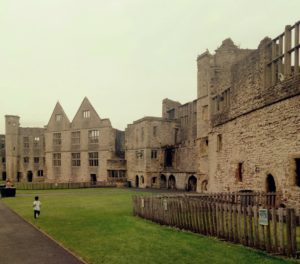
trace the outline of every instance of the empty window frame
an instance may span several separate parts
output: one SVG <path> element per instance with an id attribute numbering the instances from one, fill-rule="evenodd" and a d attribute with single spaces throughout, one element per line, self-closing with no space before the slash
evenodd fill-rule
<path id="1" fill-rule="evenodd" d="M 74 145 L 80 145 L 80 131 L 75 131 L 71 133 L 71 144 Z"/>
<path id="2" fill-rule="evenodd" d="M 24 157 L 24 163 L 29 163 L 29 157 Z"/>
<path id="3" fill-rule="evenodd" d="M 84 110 L 83 113 L 83 118 L 90 118 L 90 111 L 88 110 Z"/>
<path id="4" fill-rule="evenodd" d="M 90 144 L 94 144 L 99 143 L 99 130 L 89 130 L 88 133 L 88 141 Z"/>
<path id="5" fill-rule="evenodd" d="M 23 145 L 24 149 L 28 149 L 29 147 L 29 137 L 23 137 Z"/>
<path id="6" fill-rule="evenodd" d="M 62 119 L 62 115 L 60 114 L 56 114 L 55 117 L 56 122 L 60 122 Z"/>
<path id="7" fill-rule="evenodd" d="M 37 176 L 40 177 L 44 176 L 43 175 L 43 170 L 38 170 Z"/>
<path id="8" fill-rule="evenodd" d="M 77 167 L 81 165 L 80 154 L 81 153 L 72 153 L 72 165 L 73 167 Z"/>
<path id="9" fill-rule="evenodd" d="M 34 157 L 34 162 L 35 164 L 39 164 L 40 159 L 38 158 L 40 157 Z"/>
<path id="10" fill-rule="evenodd" d="M 56 167 L 60 167 L 61 165 L 61 153 L 53 153 L 53 166 Z"/>
<path id="11" fill-rule="evenodd" d="M 40 144 L 40 137 L 39 136 L 35 136 L 34 139 L 34 148 L 38 148 Z"/>
<path id="12" fill-rule="evenodd" d="M 237 181 L 242 182 L 243 180 L 243 172 L 244 168 L 243 167 L 243 163 L 241 162 L 239 163 L 238 163 L 236 171 L 236 177 Z"/>
<path id="13" fill-rule="evenodd" d="M 157 152 L 159 151 L 155 150 L 151 150 L 151 159 L 157 159 Z"/>
<path id="14" fill-rule="evenodd" d="M 61 133 L 53 133 L 53 145 L 56 146 L 60 146 L 62 142 L 61 137 Z"/>
<path id="15" fill-rule="evenodd" d="M 98 156 L 98 152 L 90 152 L 88 153 L 89 161 L 89 166 L 98 166 L 99 164 Z"/>

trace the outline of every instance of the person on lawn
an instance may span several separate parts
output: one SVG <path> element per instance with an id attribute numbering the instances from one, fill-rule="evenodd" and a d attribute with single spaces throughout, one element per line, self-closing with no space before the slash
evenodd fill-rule
<path id="1" fill-rule="evenodd" d="M 37 196 L 35 196 L 35 199 L 33 203 L 34 217 L 35 219 L 39 217 L 40 213 L 41 202 L 39 201 L 39 197 Z"/>

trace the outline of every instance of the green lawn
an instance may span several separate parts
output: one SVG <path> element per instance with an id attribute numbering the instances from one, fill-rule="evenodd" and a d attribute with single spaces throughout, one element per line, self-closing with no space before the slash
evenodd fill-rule
<path id="1" fill-rule="evenodd" d="M 286 259 L 273 257 L 260 252 L 245 248 L 241 246 L 219 241 L 215 239 L 158 225 L 132 216 L 132 205 L 131 196 L 136 193 L 130 190 L 122 189 L 98 189 L 31 191 L 17 191 L 17 198 L 6 198 L 2 200 L 20 215 L 46 232 L 76 254 L 80 256 L 89 263 L 107 263 L 112 264 L 117 263 L 144 264 L 153 263 L 157 264 L 178 263 L 186 264 L 215 263 L 295 263 Z M 42 203 L 41 217 L 35 222 L 33 218 L 32 207 L 33 197 L 38 194 Z"/>

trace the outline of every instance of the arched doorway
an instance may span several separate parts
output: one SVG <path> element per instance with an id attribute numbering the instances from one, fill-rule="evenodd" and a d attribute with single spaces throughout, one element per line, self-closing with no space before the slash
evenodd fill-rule
<path id="1" fill-rule="evenodd" d="M 176 180 L 174 176 L 172 175 L 170 175 L 168 183 L 168 188 L 171 189 L 176 189 Z"/>
<path id="2" fill-rule="evenodd" d="M 161 174 L 160 179 L 160 188 L 167 188 L 167 180 L 165 175 L 163 174 Z"/>
<path id="3" fill-rule="evenodd" d="M 139 177 L 140 176 L 136 175 L 135 183 L 135 187 L 138 188 L 139 186 Z"/>
<path id="4" fill-rule="evenodd" d="M 32 182 L 33 178 L 33 175 L 32 171 L 28 171 L 27 174 L 27 180 L 28 182 Z"/>
<path id="5" fill-rule="evenodd" d="M 266 181 L 267 185 L 266 183 L 266 191 L 269 192 L 276 192 L 276 184 L 274 178 L 271 174 L 268 174 Z"/>
<path id="6" fill-rule="evenodd" d="M 190 191 L 191 191 L 195 192 L 197 188 L 197 178 L 193 175 L 189 177 L 188 182 L 187 190 Z"/>

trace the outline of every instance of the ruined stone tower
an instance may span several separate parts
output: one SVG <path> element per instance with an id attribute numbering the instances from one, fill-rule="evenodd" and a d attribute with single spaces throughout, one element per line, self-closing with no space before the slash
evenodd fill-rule
<path id="1" fill-rule="evenodd" d="M 9 179 L 13 181 L 16 177 L 18 169 L 18 148 L 19 122 L 20 116 L 7 115 L 5 116 L 5 120 L 6 146 L 6 167 L 7 179 Z"/>

